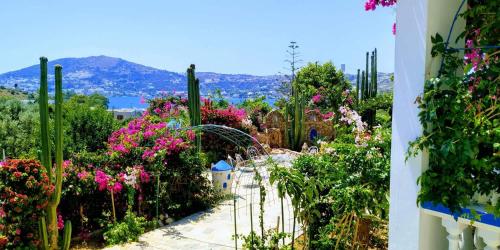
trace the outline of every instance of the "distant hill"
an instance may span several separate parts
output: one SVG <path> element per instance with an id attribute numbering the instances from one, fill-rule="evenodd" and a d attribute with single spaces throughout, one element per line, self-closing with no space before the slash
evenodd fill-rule
<path id="1" fill-rule="evenodd" d="M 163 91 L 172 91 L 185 92 L 187 87 L 185 74 L 162 70 L 127 61 L 119 58 L 104 56 L 93 56 L 82 58 L 63 58 L 48 62 L 49 69 L 53 69 L 54 65 L 59 64 L 63 66 L 63 88 L 81 94 L 101 93 L 107 96 L 153 96 Z M 270 98 L 279 98 L 277 90 L 283 77 L 278 75 L 264 76 L 259 76 L 244 74 L 225 74 L 206 72 L 197 72 L 197 76 L 200 80 L 202 94 L 206 94 L 216 89 L 221 89 L 223 95 L 234 98 L 246 98 L 264 94 Z M 0 74 L 0 86 L 13 88 L 17 84 L 19 89 L 29 92 L 37 91 L 39 84 L 39 65 L 34 65 L 29 67 L 15 71 Z M 379 73 L 381 91 L 391 89 L 389 78 L 390 74 Z M 49 70 L 49 81 L 53 79 L 52 70 Z M 355 75 L 346 75 L 351 81 L 355 79 Z"/>
<path id="2" fill-rule="evenodd" d="M 16 99 L 20 100 L 24 100 L 28 99 L 29 94 L 27 92 L 19 90 L 7 88 L 3 86 L 0 86 L 0 97 L 7 97 Z"/>

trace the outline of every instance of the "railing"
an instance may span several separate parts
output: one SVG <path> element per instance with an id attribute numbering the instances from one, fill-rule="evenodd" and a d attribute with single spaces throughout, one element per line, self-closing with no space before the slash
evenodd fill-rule
<path id="1" fill-rule="evenodd" d="M 495 218 L 494 215 L 486 213 L 482 207 L 474 207 L 462 209 L 462 213 L 453 213 L 447 208 L 442 205 L 434 205 L 430 202 L 424 202 L 421 207 L 424 212 L 429 215 L 441 218 L 441 223 L 445 228 L 448 234 L 447 238 L 448 242 L 449 250 L 466 250 L 470 249 L 487 250 L 496 250 L 500 249 L 500 218 Z"/>

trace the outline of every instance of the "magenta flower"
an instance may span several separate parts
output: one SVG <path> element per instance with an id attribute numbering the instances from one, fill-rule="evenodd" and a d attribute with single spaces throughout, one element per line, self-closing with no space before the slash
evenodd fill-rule
<path id="1" fill-rule="evenodd" d="M 366 11 L 375 10 L 376 8 L 376 4 L 377 6 L 376 0 L 368 0 L 365 4 L 365 9 Z"/>
<path id="2" fill-rule="evenodd" d="M 97 170 L 95 174 L 95 181 L 98 185 L 98 189 L 101 191 L 105 190 L 107 188 L 108 184 L 109 180 L 110 182 L 111 177 L 106 174 L 102 171 L 101 170 Z"/>
<path id="3" fill-rule="evenodd" d="M 81 181 L 82 179 L 82 181 L 87 179 L 88 176 L 89 178 L 89 173 L 87 171 L 83 170 L 83 171 L 77 174 L 77 176 Z"/>
<path id="4" fill-rule="evenodd" d="M 122 184 L 119 182 L 115 182 L 115 183 L 112 188 L 112 190 L 114 193 L 118 193 L 121 192 L 121 191 L 123 188 Z"/>
<path id="5" fill-rule="evenodd" d="M 393 23 L 392 31 L 393 35 L 396 35 L 396 23 Z"/>
<path id="6" fill-rule="evenodd" d="M 62 230 L 64 227 L 64 221 L 62 215 L 58 214 L 57 219 L 57 226 L 59 230 Z"/>
<path id="7" fill-rule="evenodd" d="M 321 94 L 316 94 L 318 95 L 314 95 L 312 98 L 313 103 L 318 103 L 320 102 L 322 98 Z"/>
<path id="8" fill-rule="evenodd" d="M 141 170 L 140 173 L 140 178 L 142 183 L 148 183 L 150 181 L 150 177 L 149 172 L 148 174 L 145 170 Z"/>
<path id="9" fill-rule="evenodd" d="M 193 141 L 195 138 L 195 132 L 191 130 L 187 130 L 189 131 L 186 131 L 186 134 L 189 140 Z"/>

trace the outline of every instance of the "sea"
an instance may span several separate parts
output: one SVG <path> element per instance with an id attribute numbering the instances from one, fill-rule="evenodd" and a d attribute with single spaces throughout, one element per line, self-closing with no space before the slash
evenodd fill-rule
<path id="1" fill-rule="evenodd" d="M 109 109 L 145 109 L 149 106 L 148 105 L 147 103 L 141 103 L 141 97 L 137 96 L 111 96 L 113 97 L 108 97 L 109 101 L 109 106 L 108 104 Z M 227 98 L 227 99 L 231 104 L 236 105 L 237 105 L 243 102 L 246 98 Z M 275 99 L 266 99 L 266 100 L 270 105 L 274 107 Z"/>

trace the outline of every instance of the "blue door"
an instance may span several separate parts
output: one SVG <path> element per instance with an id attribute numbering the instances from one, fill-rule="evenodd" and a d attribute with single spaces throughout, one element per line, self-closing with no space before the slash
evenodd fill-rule
<path id="1" fill-rule="evenodd" d="M 317 130 L 313 128 L 313 129 L 310 130 L 310 136 L 309 134 L 310 140 L 310 141 L 314 141 L 317 137 L 318 135 Z"/>

